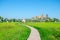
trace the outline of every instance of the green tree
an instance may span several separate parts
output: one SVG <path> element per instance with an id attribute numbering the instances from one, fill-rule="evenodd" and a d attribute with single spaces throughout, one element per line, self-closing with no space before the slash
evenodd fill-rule
<path id="1" fill-rule="evenodd" d="M 17 19 L 17 22 L 22 22 L 21 19 Z"/>
<path id="2" fill-rule="evenodd" d="M 17 19 L 12 19 L 11 18 L 12 22 L 17 22 Z"/>
<path id="3" fill-rule="evenodd" d="M 59 22 L 59 19 L 57 18 L 53 18 L 53 22 Z"/>
<path id="4" fill-rule="evenodd" d="M 6 22 L 10 19 L 6 18 L 2 21 Z"/>
<path id="5" fill-rule="evenodd" d="M 0 23 L 1 21 L 2 23 L 4 18 L 0 16 Z"/>

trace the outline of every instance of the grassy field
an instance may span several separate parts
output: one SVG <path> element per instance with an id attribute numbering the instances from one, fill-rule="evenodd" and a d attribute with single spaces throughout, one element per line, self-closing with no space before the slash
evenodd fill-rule
<path id="1" fill-rule="evenodd" d="M 18 23 L 10 23 L 2 22 L 4 23 L 0 23 L 0 40 L 27 40 L 28 37 L 30 33 L 30 29 L 26 27 L 25 26 Z"/>
<path id="2" fill-rule="evenodd" d="M 25 23 L 36 28 L 39 32 L 41 36 L 41 39 L 44 40 L 60 40 L 60 23 L 55 22 L 57 23 L 53 22 L 27 22 L 29 23 Z"/>

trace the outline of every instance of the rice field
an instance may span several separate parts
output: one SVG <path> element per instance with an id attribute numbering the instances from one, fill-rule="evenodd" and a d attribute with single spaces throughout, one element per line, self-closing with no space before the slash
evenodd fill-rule
<path id="1" fill-rule="evenodd" d="M 25 26 L 20 24 L 21 23 L 11 23 L 7 22 L 9 23 L 4 22 L 2 23 L 0 23 L 0 40 L 27 40 L 28 37 L 30 33 L 30 29 Z"/>
<path id="2" fill-rule="evenodd" d="M 35 28 L 39 31 L 41 38 L 41 40 L 60 40 L 60 23 L 58 22 L 30 22 L 26 23 L 26 24 L 31 26 Z"/>
<path id="3" fill-rule="evenodd" d="M 8 22 L 2 22 L 4 23 L 0 23 L 0 40 L 27 40 L 27 39 L 29 36 L 31 30 L 24 25 L 25 24 L 29 25 L 35 28 L 39 31 L 41 38 L 41 40 L 60 40 L 60 23 L 58 22 L 28 22 L 23 24 L 23 23 L 10 22 L 6 23 Z"/>

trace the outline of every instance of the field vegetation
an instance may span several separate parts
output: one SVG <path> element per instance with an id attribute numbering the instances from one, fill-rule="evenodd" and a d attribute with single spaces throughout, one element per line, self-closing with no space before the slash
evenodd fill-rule
<path id="1" fill-rule="evenodd" d="M 42 40 L 60 40 L 60 23 L 58 22 L 27 22 L 29 23 L 25 23 L 31 26 L 36 28 L 39 32 Z"/>
<path id="2" fill-rule="evenodd" d="M 25 26 L 18 23 L 13 23 L 15 22 L 11 23 L 13 22 L 7 22 L 9 23 L 6 22 L 2 22 L 4 23 L 0 23 L 0 40 L 27 40 L 28 37 L 30 33 L 30 29 Z"/>

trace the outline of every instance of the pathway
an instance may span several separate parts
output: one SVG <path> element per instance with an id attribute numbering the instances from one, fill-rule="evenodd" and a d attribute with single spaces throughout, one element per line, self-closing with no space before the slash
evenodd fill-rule
<path id="1" fill-rule="evenodd" d="M 37 29 L 34 28 L 30 26 L 26 26 L 31 29 L 31 31 L 30 35 L 27 40 L 41 40 L 40 35 Z"/>

